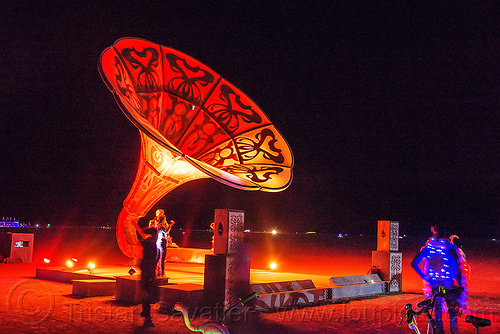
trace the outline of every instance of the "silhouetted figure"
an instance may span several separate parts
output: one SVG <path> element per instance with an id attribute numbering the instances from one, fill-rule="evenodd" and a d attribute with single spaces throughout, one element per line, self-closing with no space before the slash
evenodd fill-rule
<path id="1" fill-rule="evenodd" d="M 157 256 L 158 252 L 157 245 L 157 237 L 158 233 L 155 227 L 143 230 L 147 234 L 145 238 L 140 238 L 143 248 L 143 256 L 140 268 L 141 270 L 142 307 L 141 317 L 144 317 L 144 327 L 154 327 L 151 316 L 151 303 L 153 303 L 153 297 L 155 293 L 155 281 L 156 277 L 155 274 L 157 263 Z"/>

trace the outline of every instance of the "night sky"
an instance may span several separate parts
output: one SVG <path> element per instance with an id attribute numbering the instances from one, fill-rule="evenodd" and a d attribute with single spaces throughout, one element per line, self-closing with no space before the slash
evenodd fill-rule
<path id="1" fill-rule="evenodd" d="M 321 1 L 184 1 L 99 3 L 87 1 L 39 2 L 2 1 L 0 20 L 0 216 L 12 216 L 33 223 L 57 225 L 114 225 L 135 177 L 139 156 L 139 132 L 121 111 L 99 75 L 97 64 L 101 52 L 122 37 L 139 37 L 182 51 L 206 64 L 244 92 L 258 104 L 290 144 L 295 160 L 293 185 L 281 193 L 250 192 L 234 189 L 209 179 L 189 183 L 168 194 L 154 208 L 164 208 L 180 227 L 208 229 L 215 208 L 245 209 L 247 228 L 256 230 L 315 231 L 334 233 L 375 233 L 377 219 L 399 220 L 402 234 L 428 234 L 430 224 L 445 225 L 450 233 L 483 237 L 500 237 L 499 45 L 498 22 L 494 14 L 499 9 L 489 5 L 456 8 L 377 5 L 341 6 Z"/>

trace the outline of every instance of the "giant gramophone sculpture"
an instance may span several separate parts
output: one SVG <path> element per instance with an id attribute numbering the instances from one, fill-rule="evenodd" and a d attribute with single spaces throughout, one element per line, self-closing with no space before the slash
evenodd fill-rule
<path id="1" fill-rule="evenodd" d="M 141 152 L 137 175 L 118 218 L 116 231 L 118 245 L 124 254 L 133 258 L 142 258 L 142 248 L 136 235 L 142 232 L 138 225 L 138 220 L 146 215 L 153 205 L 175 188 L 189 181 L 210 177 L 229 186 L 246 190 L 259 190 L 273 192 L 284 190 L 290 185 L 292 177 L 293 157 L 290 149 L 285 140 L 258 106 L 243 93 L 211 69 L 191 57 L 176 50 L 138 38 L 122 38 L 102 53 L 99 65 L 101 75 L 123 112 L 140 131 L 141 139 Z"/>

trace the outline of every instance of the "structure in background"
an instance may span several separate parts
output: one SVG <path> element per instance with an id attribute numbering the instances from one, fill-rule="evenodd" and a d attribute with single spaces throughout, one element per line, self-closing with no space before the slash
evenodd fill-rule
<path id="1" fill-rule="evenodd" d="M 389 292 L 402 292 L 402 252 L 398 252 L 399 248 L 399 222 L 393 221 L 378 221 L 377 251 L 372 251 L 372 265 L 378 269 L 378 273 L 381 279 L 385 281 L 389 281 Z"/>
<path id="2" fill-rule="evenodd" d="M 191 57 L 176 50 L 137 38 L 122 38 L 104 51 L 100 58 L 99 69 L 102 77 L 123 112 L 140 131 L 141 139 L 141 155 L 136 177 L 117 222 L 117 241 L 122 253 L 133 258 L 141 258 L 142 248 L 137 238 L 137 233 L 143 233 L 137 224 L 139 219 L 145 216 L 154 204 L 175 188 L 189 181 L 211 177 L 227 185 L 244 190 L 259 190 L 271 192 L 282 191 L 290 185 L 292 179 L 293 155 L 286 141 L 259 107 L 241 91 L 208 67 Z"/>
<path id="3" fill-rule="evenodd" d="M 34 237 L 34 234 L 26 233 L 14 233 L 9 232 L 5 233 L 0 233 L 0 256 L 4 262 L 23 262 L 28 263 L 32 262 Z"/>
<path id="4" fill-rule="evenodd" d="M 21 224 L 19 220 L 15 219 L 15 217 L 2 217 L 2 219 L 0 221 L 0 227 L 16 227 L 14 228 L 20 227 L 24 227 L 23 224 Z"/>

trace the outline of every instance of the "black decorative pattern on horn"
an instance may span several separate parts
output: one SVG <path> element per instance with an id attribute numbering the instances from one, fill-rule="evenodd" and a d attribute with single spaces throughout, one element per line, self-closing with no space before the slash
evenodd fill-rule
<path id="1" fill-rule="evenodd" d="M 163 110 L 162 117 L 158 129 L 164 137 L 175 145 L 179 142 L 182 136 L 186 131 L 188 126 L 196 113 L 196 108 L 191 103 L 170 94 L 164 94 L 163 99 Z"/>
<path id="2" fill-rule="evenodd" d="M 244 165 L 237 164 L 224 168 L 225 167 L 220 168 L 230 173 L 235 175 L 239 175 L 247 178 L 257 183 L 262 183 L 266 182 L 271 179 L 272 175 L 278 175 L 283 172 L 283 168 L 276 166 L 260 166 Z"/>
<path id="3" fill-rule="evenodd" d="M 224 135 L 223 129 L 216 124 L 207 114 L 201 113 L 202 120 L 199 122 L 191 124 L 189 128 L 187 133 L 183 137 L 183 139 L 180 144 L 182 148 L 183 147 L 189 152 L 191 156 L 195 158 L 199 158 L 200 154 L 206 152 L 210 147 L 214 146 L 217 136 Z"/>
<path id="4" fill-rule="evenodd" d="M 225 165 L 231 165 L 229 164 L 239 163 L 239 159 L 235 149 L 235 147 L 232 141 L 230 141 L 223 146 L 212 150 L 208 153 L 198 158 L 202 161 L 206 162 L 206 163 L 215 167 L 221 167 Z"/>
<path id="5" fill-rule="evenodd" d="M 241 156 L 242 162 L 254 160 L 260 153 L 266 159 L 274 162 L 275 163 L 284 163 L 284 157 L 281 150 L 276 147 L 277 140 L 273 131 L 268 128 L 265 128 L 259 133 L 255 137 L 255 141 L 248 137 L 242 137 L 236 138 L 236 144 Z"/>
<path id="6" fill-rule="evenodd" d="M 137 94 L 136 94 L 132 83 L 129 79 L 127 81 L 128 75 L 124 67 L 122 62 L 120 61 L 119 57 L 115 56 L 114 59 L 114 64 L 116 72 L 115 77 L 117 89 L 121 96 L 127 98 L 129 103 L 136 108 L 140 105 L 137 98 Z"/>
<path id="7" fill-rule="evenodd" d="M 258 113 L 249 106 L 244 104 L 241 100 L 241 97 L 233 89 L 226 85 L 221 85 L 219 97 L 223 103 L 213 103 L 207 106 L 207 110 L 217 121 L 220 124 L 230 133 L 234 133 L 240 126 L 240 120 L 246 123 L 254 123 L 259 124 L 263 121 Z"/>
<path id="8" fill-rule="evenodd" d="M 199 104 L 202 98 L 200 89 L 197 85 L 205 87 L 209 84 L 214 82 L 214 78 L 213 75 L 197 66 L 190 66 L 185 59 L 182 59 L 176 55 L 171 53 L 166 53 L 165 58 L 170 65 L 170 69 L 178 75 L 171 78 L 166 85 L 169 92 L 171 92 L 189 101 L 191 101 L 195 104 Z"/>
<path id="9" fill-rule="evenodd" d="M 139 111 L 142 116 L 150 123 L 155 127 L 157 127 L 160 121 L 161 113 L 160 100 L 161 102 L 161 93 L 153 93 L 151 94 L 141 94 L 140 97 L 141 103 L 141 107 Z"/>
<path id="10" fill-rule="evenodd" d="M 152 91 L 158 88 L 160 81 L 157 72 L 153 69 L 158 67 L 159 54 L 157 50 L 153 48 L 145 48 L 141 51 L 138 51 L 134 48 L 124 48 L 121 52 L 123 57 L 130 65 L 134 69 L 139 69 L 140 71 L 137 77 L 136 87 L 143 87 L 147 91 Z"/>

